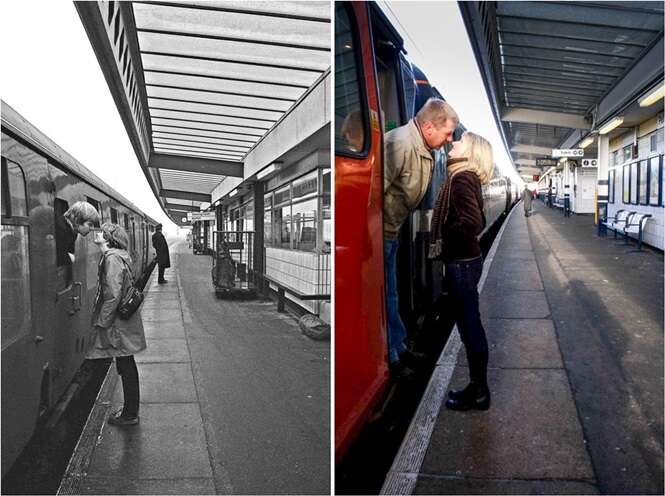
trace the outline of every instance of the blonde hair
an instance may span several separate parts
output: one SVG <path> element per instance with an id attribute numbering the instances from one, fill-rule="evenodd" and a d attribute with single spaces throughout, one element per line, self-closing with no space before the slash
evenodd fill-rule
<path id="1" fill-rule="evenodd" d="M 492 177 L 494 166 L 492 146 L 485 138 L 474 133 L 466 131 L 460 139 L 467 145 L 466 150 L 466 157 L 469 163 L 475 170 L 480 179 L 482 184 L 487 184 Z"/>
<path id="2" fill-rule="evenodd" d="M 438 98 L 433 97 L 428 99 L 418 112 L 416 115 L 416 120 L 420 126 L 427 122 L 431 122 L 435 128 L 440 129 L 445 126 L 447 120 L 450 119 L 454 121 L 456 127 L 459 123 L 459 119 L 457 114 L 450 104 Z"/>
<path id="3" fill-rule="evenodd" d="M 87 202 L 83 201 L 78 201 L 71 206 L 63 215 L 75 226 L 81 225 L 90 220 L 93 224 L 98 225 L 100 221 L 100 216 L 94 206 Z"/>

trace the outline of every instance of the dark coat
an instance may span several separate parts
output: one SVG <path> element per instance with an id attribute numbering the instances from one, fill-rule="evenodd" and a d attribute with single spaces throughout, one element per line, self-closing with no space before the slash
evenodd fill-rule
<path id="1" fill-rule="evenodd" d="M 168 245 L 163 235 L 159 230 L 153 234 L 152 239 L 152 243 L 154 248 L 156 252 L 157 263 L 161 266 L 166 268 L 170 268 L 170 258 L 169 254 Z"/>
<path id="2" fill-rule="evenodd" d="M 444 262 L 450 262 L 475 258 L 481 255 L 479 236 L 485 226 L 485 218 L 483 210 L 483 200 L 481 182 L 477 175 L 471 171 L 465 171 L 459 173 L 454 179 L 451 184 L 449 212 L 442 227 L 441 237 L 444 246 L 443 257 Z"/>
<path id="3" fill-rule="evenodd" d="M 73 229 L 71 225 L 63 215 L 56 218 L 56 230 L 55 234 L 56 238 L 57 256 L 57 266 L 72 266 L 72 261 L 68 254 L 75 255 L 75 245 L 78 233 L 78 232 Z"/>

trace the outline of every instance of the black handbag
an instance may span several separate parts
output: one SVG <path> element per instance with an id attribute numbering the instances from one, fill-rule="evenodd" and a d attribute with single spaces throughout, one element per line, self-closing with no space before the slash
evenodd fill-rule
<path id="1" fill-rule="evenodd" d="M 123 295 L 117 309 L 118 316 L 124 320 L 128 320 L 138 309 L 144 300 L 144 296 L 142 292 L 136 288 L 133 276 L 131 269 L 125 260 L 121 258 L 127 269 L 131 279 L 131 283 Z"/>

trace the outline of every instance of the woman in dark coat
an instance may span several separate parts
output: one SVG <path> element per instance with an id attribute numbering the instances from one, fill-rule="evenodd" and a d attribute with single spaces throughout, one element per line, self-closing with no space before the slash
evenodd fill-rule
<path id="1" fill-rule="evenodd" d="M 170 267 L 170 258 L 168 249 L 168 245 L 162 233 L 162 225 L 158 224 L 156 227 L 156 232 L 153 234 L 152 239 L 153 246 L 156 252 L 156 256 L 158 267 L 158 283 L 163 284 L 169 282 L 164 277 L 164 273 L 165 269 Z"/>
<path id="2" fill-rule="evenodd" d="M 478 237 L 485 226 L 483 207 L 482 184 L 489 183 L 493 170 L 492 146 L 483 138 L 467 131 L 459 141 L 455 141 L 448 155 L 447 167 L 448 177 L 437 198 L 432 221 L 430 257 L 443 260 L 445 264 L 445 279 L 459 333 L 466 350 L 470 374 L 470 383 L 464 390 L 450 391 L 446 406 L 454 410 L 467 410 L 472 409 L 487 410 L 490 406 L 490 393 L 487 381 L 488 346 L 479 311 L 479 296 L 477 287 L 482 273 L 483 261 Z"/>
<path id="3" fill-rule="evenodd" d="M 110 417 L 108 423 L 114 425 L 134 425 L 138 423 L 139 401 L 139 376 L 133 355 L 147 348 L 140 310 L 136 311 L 129 319 L 123 320 L 118 317 L 117 309 L 132 280 L 131 268 L 131 259 L 127 251 L 129 239 L 125 230 L 117 224 L 104 223 L 95 240 L 102 252 L 99 268 L 98 288 L 92 315 L 94 338 L 93 344 L 86 357 L 90 359 L 115 358 L 117 370 L 122 379 L 124 402 L 123 409 Z"/>

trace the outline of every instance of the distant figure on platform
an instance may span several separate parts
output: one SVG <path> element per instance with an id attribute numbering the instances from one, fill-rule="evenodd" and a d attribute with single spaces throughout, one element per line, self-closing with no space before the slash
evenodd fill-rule
<path id="1" fill-rule="evenodd" d="M 168 245 L 162 233 L 162 224 L 157 224 L 155 232 L 152 237 L 152 242 L 153 246 L 156 251 L 156 256 L 158 267 L 158 284 L 164 284 L 168 282 L 164 277 L 164 273 L 165 269 L 170 267 L 170 258 L 168 249 Z"/>
<path id="2" fill-rule="evenodd" d="M 445 264 L 445 281 L 458 330 L 466 351 L 471 382 L 464 390 L 450 391 L 446 406 L 453 410 L 487 410 L 490 406 L 490 393 L 487 381 L 488 345 L 479 310 L 479 296 L 477 287 L 482 273 L 483 261 L 479 237 L 486 224 L 483 208 L 482 185 L 488 183 L 492 176 L 493 168 L 493 156 L 491 144 L 483 138 L 470 132 L 465 132 L 459 141 L 455 141 L 448 155 L 447 168 L 448 175 L 445 184 L 439 191 L 434 209 L 430 234 L 431 243 L 429 255 L 431 259 L 442 260 Z"/>
<path id="3" fill-rule="evenodd" d="M 553 205 L 552 195 L 553 195 L 551 183 L 548 187 L 547 200 L 548 198 L 548 205 L 551 209 Z"/>
<path id="4" fill-rule="evenodd" d="M 532 212 L 532 203 L 533 197 L 531 192 L 526 184 L 525 185 L 522 194 L 522 198 L 525 217 L 529 217 Z"/>
<path id="5" fill-rule="evenodd" d="M 125 230 L 117 224 L 104 223 L 94 242 L 101 248 L 102 256 L 99 264 L 97 292 L 93 308 L 92 321 L 94 329 L 93 344 L 86 357 L 90 359 L 100 359 L 115 357 L 117 371 L 122 379 L 124 401 L 123 408 L 108 418 L 108 424 L 124 426 L 139 424 L 139 375 L 133 355 L 145 349 L 146 343 L 140 310 L 135 312 L 127 321 L 120 319 L 117 312 L 118 307 L 132 282 L 131 259 L 127 250 L 129 238 Z"/>
<path id="6" fill-rule="evenodd" d="M 384 207 L 384 253 L 389 355 L 391 370 L 394 377 L 401 378 L 412 375 L 413 371 L 405 366 L 403 359 L 416 359 L 416 354 L 407 350 L 405 341 L 407 336 L 406 330 L 399 313 L 396 266 L 399 231 L 404 221 L 422 200 L 428 188 L 432 174 L 433 162 L 433 150 L 441 148 L 445 143 L 452 140 L 452 135 L 459 122 L 457 114 L 449 104 L 440 99 L 430 98 L 419 111 L 415 117 L 405 125 L 389 131 L 385 136 Z"/>

